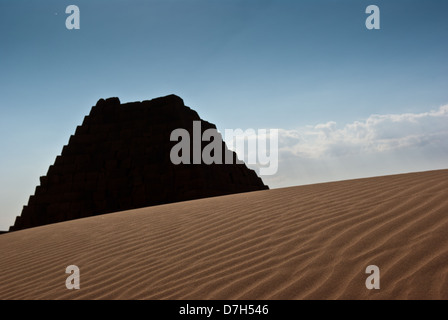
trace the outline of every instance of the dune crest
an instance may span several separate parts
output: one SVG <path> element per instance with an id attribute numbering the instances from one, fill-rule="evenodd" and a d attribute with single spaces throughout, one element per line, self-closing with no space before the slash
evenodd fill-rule
<path id="1" fill-rule="evenodd" d="M 448 236 L 448 170 L 432 171 L 252 192 L 157 206 L 59 223 L 0 235 L 0 299 L 448 299 Z M 368 265 L 377 265 L 381 272 L 381 289 L 369 291 L 364 284 L 368 275 L 364 271 Z M 80 268 L 82 287 L 78 290 L 67 290 L 65 267 L 73 264 Z"/>

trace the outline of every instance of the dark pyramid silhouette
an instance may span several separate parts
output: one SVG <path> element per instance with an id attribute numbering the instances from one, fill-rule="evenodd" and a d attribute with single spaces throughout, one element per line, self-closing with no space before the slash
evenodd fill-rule
<path id="1" fill-rule="evenodd" d="M 40 185 L 36 187 L 35 195 L 30 196 L 28 205 L 24 206 L 21 216 L 17 217 L 14 226 L 10 227 L 11 231 L 107 213 L 181 201 L 258 190 L 268 189 L 254 171 L 247 168 L 245 164 L 172 164 L 170 157 L 171 148 L 179 142 L 170 140 L 171 132 L 178 128 L 185 128 L 193 137 L 193 121 L 201 121 L 201 131 L 216 129 L 214 125 L 200 119 L 197 113 L 184 105 L 183 100 L 177 96 L 171 95 L 147 101 L 121 104 L 118 98 L 100 99 L 76 131 L 48 171 L 47 175 L 40 178 Z M 230 152 L 221 139 L 224 154 Z M 203 147 L 210 142 L 202 142 Z M 232 151 L 232 155 L 235 160 L 236 156 Z"/>

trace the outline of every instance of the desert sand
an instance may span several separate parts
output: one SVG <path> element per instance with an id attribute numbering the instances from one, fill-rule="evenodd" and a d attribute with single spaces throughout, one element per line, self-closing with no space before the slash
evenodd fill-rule
<path id="1" fill-rule="evenodd" d="M 0 235 L 0 299 L 448 299 L 448 169 L 260 191 L 191 201 L 121 212 L 59 223 Z M 377 265 L 380 269 L 380 290 L 368 290 L 364 284 L 369 275 L 364 272 L 368 265 Z M 80 290 L 68 290 L 64 283 L 69 275 L 64 272 L 68 265 L 77 265 L 80 270 Z"/>

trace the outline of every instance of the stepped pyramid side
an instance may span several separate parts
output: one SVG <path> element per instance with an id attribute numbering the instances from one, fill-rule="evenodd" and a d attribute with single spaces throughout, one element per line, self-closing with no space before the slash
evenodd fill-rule
<path id="1" fill-rule="evenodd" d="M 61 155 L 56 157 L 55 163 L 49 167 L 47 175 L 40 178 L 40 183 L 12 227 L 11 231 L 107 213 L 175 202 L 236 193 L 268 189 L 254 171 L 247 168 L 246 164 L 172 164 L 170 158 L 170 150 L 177 142 L 170 142 L 170 133 L 177 128 L 183 128 L 193 134 L 193 121 L 201 121 L 201 132 L 216 126 L 202 120 L 195 111 L 185 106 L 182 99 L 174 95 L 147 101 L 121 104 L 118 98 L 100 99 L 69 140 L 68 145 L 64 146 Z M 230 152 L 235 160 L 237 156 L 226 147 L 222 139 L 223 154 Z M 202 148 L 209 143 L 202 143 Z"/>

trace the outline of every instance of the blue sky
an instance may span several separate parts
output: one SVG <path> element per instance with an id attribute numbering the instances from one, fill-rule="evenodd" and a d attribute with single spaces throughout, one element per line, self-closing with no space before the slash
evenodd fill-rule
<path id="1" fill-rule="evenodd" d="M 221 131 L 227 128 L 280 128 L 282 134 L 279 175 L 263 179 L 272 187 L 277 187 L 401 172 L 448 168 L 447 122 L 448 86 L 448 2 L 438 0 L 428 1 L 400 0 L 320 0 L 316 1 L 278 0 L 172 0 L 144 1 L 104 0 L 44 1 L 0 0 L 0 178 L 0 231 L 11 225 L 39 181 L 83 118 L 99 98 L 118 96 L 122 102 L 139 101 L 173 93 L 178 95 L 204 119 L 216 124 Z M 365 9 L 372 3 L 381 9 L 381 30 L 367 30 Z M 71 4 L 78 5 L 81 15 L 80 30 L 67 30 L 65 8 Z"/>

